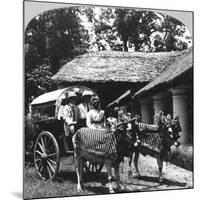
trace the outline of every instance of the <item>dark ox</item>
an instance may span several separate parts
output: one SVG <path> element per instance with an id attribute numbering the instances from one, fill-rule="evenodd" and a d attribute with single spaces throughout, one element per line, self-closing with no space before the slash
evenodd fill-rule
<path id="1" fill-rule="evenodd" d="M 153 125 L 138 123 L 137 121 L 133 121 L 132 126 L 130 137 L 128 137 L 132 143 L 135 143 L 136 139 L 136 135 L 139 135 L 140 138 L 142 143 L 138 146 L 132 146 L 128 151 L 130 152 L 126 154 L 126 157 L 129 157 L 129 165 L 130 169 L 128 173 L 129 173 L 129 177 L 132 177 L 131 165 L 133 157 L 133 153 L 135 153 L 134 160 L 134 164 L 136 171 L 136 177 L 139 178 L 140 176 L 138 165 L 139 154 L 141 153 L 144 155 L 149 155 L 156 158 L 158 166 L 159 172 L 159 182 L 160 184 L 163 180 L 162 172 L 163 166 L 163 161 L 168 161 L 170 157 L 171 153 L 171 149 L 170 149 L 172 145 L 179 146 L 180 144 L 178 140 L 180 136 L 179 137 L 179 133 L 181 130 L 180 123 L 178 117 L 174 118 L 176 119 L 171 120 L 171 122 L 167 124 L 163 122 L 160 120 L 157 125 Z M 144 141 L 147 134 L 148 133 L 149 133 L 153 135 L 157 134 L 160 139 L 159 140 L 159 153 L 151 151 L 148 151 L 148 147 L 144 147 L 142 141 Z M 143 130 L 140 129 L 140 125 L 143 125 Z"/>
<path id="2" fill-rule="evenodd" d="M 112 177 L 111 168 L 114 167 L 116 177 L 117 189 L 120 190 L 119 177 L 119 166 L 125 154 L 131 150 L 132 144 L 131 139 L 127 140 L 127 136 L 123 129 L 119 129 L 117 128 L 115 132 L 111 132 L 104 130 L 98 129 L 80 128 L 75 134 L 72 139 L 74 148 L 75 168 L 77 176 L 77 188 L 78 192 L 82 191 L 81 182 L 82 184 L 83 162 L 83 158 L 91 163 L 104 163 L 107 170 L 109 185 L 109 192 L 112 193 L 114 192 L 113 187 L 111 181 Z"/>

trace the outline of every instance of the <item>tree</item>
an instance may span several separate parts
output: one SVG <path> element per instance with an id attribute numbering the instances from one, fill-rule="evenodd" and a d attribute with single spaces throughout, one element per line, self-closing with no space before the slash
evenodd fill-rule
<path id="1" fill-rule="evenodd" d="M 147 51 L 161 51 L 182 50 L 187 48 L 187 42 L 180 39 L 181 37 L 183 38 L 186 31 L 185 26 L 179 21 L 174 18 L 168 16 L 153 12 L 149 11 L 139 11 L 128 9 L 116 9 L 115 12 L 116 16 L 116 20 L 114 24 L 120 35 L 124 45 L 124 51 L 128 51 L 128 43 L 134 45 L 135 51 L 144 51 L 144 47 L 146 47 Z M 162 38 L 160 34 L 160 33 L 162 33 Z"/>
<path id="2" fill-rule="evenodd" d="M 90 43 L 89 50 L 95 51 L 110 50 L 122 50 L 122 43 L 119 37 L 119 35 L 117 31 L 113 26 L 113 24 L 115 20 L 115 12 L 114 14 L 115 9 L 107 8 L 101 8 L 87 7 L 82 10 L 82 15 L 86 17 L 87 19 L 86 23 L 88 24 L 89 23 L 90 25 L 88 29 L 88 32 L 90 36 Z"/>
<path id="3" fill-rule="evenodd" d="M 73 56 L 73 50 L 78 46 L 84 47 L 85 46 L 87 47 L 88 38 L 87 33 L 84 28 L 81 24 L 81 20 L 79 16 L 79 8 L 74 7 L 66 8 L 51 10 L 34 18 L 29 24 L 25 32 L 25 45 L 29 46 L 27 50 L 25 61 L 28 66 L 33 66 L 42 62 L 43 59 L 48 59 L 51 66 L 52 73 L 56 73 L 60 66 L 60 60 L 74 57 Z M 32 54 L 34 50 L 36 51 L 39 56 L 36 63 L 32 63 L 32 57 L 36 55 Z"/>
<path id="4" fill-rule="evenodd" d="M 116 12 L 116 20 L 114 24 L 118 31 L 121 36 L 124 46 L 124 51 L 128 51 L 128 47 L 127 44 L 128 42 L 134 44 L 135 50 L 135 51 L 139 51 L 143 43 L 149 43 L 150 46 L 150 38 L 151 34 L 159 29 L 159 24 L 155 22 L 159 19 L 159 17 L 156 13 L 147 11 L 139 11 L 128 9 L 116 9 L 115 14 Z"/>
<path id="5" fill-rule="evenodd" d="M 179 21 L 176 19 L 166 15 L 163 15 L 164 19 L 162 26 L 162 29 L 161 29 L 164 34 L 163 42 L 166 47 L 166 51 L 173 51 L 186 49 L 188 47 L 186 42 L 183 41 L 179 38 L 183 37 L 186 31 L 186 29 L 184 25 Z"/>
<path id="6" fill-rule="evenodd" d="M 31 71 L 25 73 L 25 107 L 27 110 L 28 106 L 28 105 L 33 99 L 42 94 L 50 91 L 54 89 L 56 89 L 56 84 L 52 81 L 51 76 L 53 75 L 50 69 L 50 67 L 48 63 L 44 63 L 37 66 Z"/>

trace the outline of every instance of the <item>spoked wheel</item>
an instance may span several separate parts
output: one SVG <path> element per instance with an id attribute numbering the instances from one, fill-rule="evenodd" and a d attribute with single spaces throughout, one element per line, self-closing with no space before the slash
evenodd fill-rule
<path id="1" fill-rule="evenodd" d="M 59 153 L 59 149 L 58 144 L 55 138 L 50 132 L 46 131 L 45 131 L 41 133 L 40 134 L 37 139 L 34 148 L 34 161 L 35 167 L 39 176 L 44 180 L 50 179 L 54 179 L 56 177 L 59 167 L 60 157 L 59 159 L 60 154 Z"/>
<path id="2" fill-rule="evenodd" d="M 96 174 L 100 173 L 103 167 L 103 164 L 97 163 L 90 163 L 89 161 L 85 161 L 87 162 L 84 162 L 84 165 L 86 172 L 94 173 L 98 173 Z"/>

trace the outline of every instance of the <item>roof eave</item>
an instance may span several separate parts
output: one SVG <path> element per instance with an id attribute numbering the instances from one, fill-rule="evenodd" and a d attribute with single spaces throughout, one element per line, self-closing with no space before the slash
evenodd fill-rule
<path id="1" fill-rule="evenodd" d="M 145 87 L 148 87 L 149 84 L 151 84 L 151 82 L 144 87 L 133 95 L 133 96 L 130 98 L 135 99 L 139 98 L 143 96 L 147 96 L 150 92 L 151 94 L 154 93 L 158 92 L 162 87 L 164 87 L 166 88 L 170 86 L 179 79 L 180 79 L 181 75 L 182 76 L 192 69 L 192 67 L 188 69 L 174 78 L 173 80 L 165 81 L 157 84 L 145 90 Z"/>

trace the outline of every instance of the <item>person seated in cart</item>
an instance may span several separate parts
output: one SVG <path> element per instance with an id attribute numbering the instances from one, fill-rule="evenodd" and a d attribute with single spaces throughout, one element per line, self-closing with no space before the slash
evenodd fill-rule
<path id="1" fill-rule="evenodd" d="M 86 116 L 89 111 L 91 106 L 90 107 L 90 102 L 92 94 L 92 92 L 86 90 L 86 92 L 85 90 L 82 94 L 81 100 L 83 101 L 78 105 L 80 115 L 79 122 L 78 120 L 79 127 L 86 127 Z"/>
<path id="2" fill-rule="evenodd" d="M 95 129 L 104 129 L 105 127 L 106 122 L 105 119 L 105 113 L 104 111 L 100 109 L 100 102 L 98 98 L 94 96 L 91 99 L 90 103 L 92 108 L 87 114 L 86 119 L 86 123 L 87 127 Z"/>
<path id="3" fill-rule="evenodd" d="M 78 97 L 77 96 L 74 91 L 69 91 L 67 95 L 67 104 L 64 106 L 63 111 L 64 129 L 65 134 L 64 141 L 65 150 L 67 151 L 70 149 L 69 144 L 71 144 L 71 138 L 72 136 L 78 128 L 77 123 L 77 122 L 79 118 L 79 110 L 77 105 L 76 105 Z"/>

